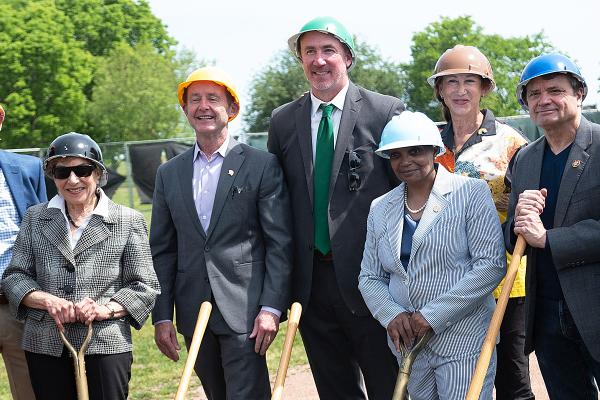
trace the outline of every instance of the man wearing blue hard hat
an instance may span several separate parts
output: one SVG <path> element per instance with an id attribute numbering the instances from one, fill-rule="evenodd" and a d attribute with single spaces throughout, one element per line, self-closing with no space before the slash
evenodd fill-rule
<path id="1" fill-rule="evenodd" d="M 527 257 L 526 337 L 525 353 L 535 351 L 550 399 L 596 399 L 599 393 L 596 382 L 600 382 L 600 205 L 600 125 L 589 122 L 581 113 L 582 103 L 587 93 L 587 86 L 577 66 L 564 55 L 554 53 L 540 56 L 530 61 L 523 71 L 517 90 L 517 96 L 524 109 L 528 110 L 532 121 L 544 130 L 545 135 L 519 152 L 514 159 L 512 189 L 505 235 L 508 246 L 513 246 L 517 235 L 522 235 L 528 244 Z"/>

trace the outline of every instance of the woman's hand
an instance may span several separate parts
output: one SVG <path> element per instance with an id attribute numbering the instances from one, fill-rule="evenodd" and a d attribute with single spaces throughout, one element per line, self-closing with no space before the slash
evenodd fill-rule
<path id="1" fill-rule="evenodd" d="M 421 338 L 431 327 L 427 320 L 418 311 L 411 315 L 410 321 L 411 327 L 414 333 L 417 338 Z"/>
<path id="2" fill-rule="evenodd" d="M 401 353 L 400 339 L 408 350 L 412 345 L 414 341 L 415 335 L 411 326 L 411 314 L 407 312 L 399 313 L 387 326 L 387 331 L 398 353 Z"/>
<path id="3" fill-rule="evenodd" d="M 24 297 L 22 302 L 25 306 L 33 308 L 46 310 L 50 316 L 54 319 L 58 329 L 62 332 L 64 332 L 64 324 L 76 322 L 77 318 L 74 304 L 67 300 L 58 297 L 46 292 L 40 291 L 34 291 L 29 293 Z"/>
<path id="4" fill-rule="evenodd" d="M 86 325 L 88 325 L 94 321 L 100 321 L 105 320 L 109 318 L 111 313 L 107 306 L 98 304 L 92 298 L 86 297 L 79 302 L 75 304 L 77 319 L 78 320 Z"/>

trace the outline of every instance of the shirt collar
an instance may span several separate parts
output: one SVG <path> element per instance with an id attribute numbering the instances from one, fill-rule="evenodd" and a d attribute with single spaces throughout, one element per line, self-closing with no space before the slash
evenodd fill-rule
<path id="1" fill-rule="evenodd" d="M 484 114 L 484 118 L 481 125 L 477 131 L 477 135 L 473 135 L 467 142 L 476 143 L 480 142 L 481 140 L 480 136 L 492 136 L 496 134 L 495 117 L 491 110 L 485 109 L 480 111 Z M 446 148 L 450 149 L 454 149 L 454 133 L 452 123 L 453 122 L 449 121 L 444 127 L 441 133 L 442 140 Z"/>
<path id="2" fill-rule="evenodd" d="M 345 99 L 349 86 L 349 81 L 329 103 L 326 103 L 319 99 L 314 95 L 312 91 L 310 92 L 311 100 L 311 116 L 314 116 L 318 110 L 321 104 L 332 104 L 339 110 L 343 110 L 343 106 L 345 101 Z"/>
<path id="3" fill-rule="evenodd" d="M 225 139 L 223 143 L 217 150 L 214 154 L 218 154 L 222 157 L 225 158 L 229 144 L 230 140 L 229 134 L 228 134 Z M 208 160 L 208 158 L 205 153 L 201 150 L 196 140 L 194 148 L 194 155 L 193 159 L 195 162 L 201 153 L 204 157 L 204 158 Z"/>
<path id="4" fill-rule="evenodd" d="M 96 206 L 92 213 L 92 214 L 96 214 L 104 218 L 108 217 L 108 198 L 105 194 L 102 189 L 98 188 L 99 194 L 100 192 L 100 197 Z M 65 205 L 64 198 L 58 194 L 50 200 L 48 204 L 48 208 L 56 208 L 60 210 L 66 218 Z"/>

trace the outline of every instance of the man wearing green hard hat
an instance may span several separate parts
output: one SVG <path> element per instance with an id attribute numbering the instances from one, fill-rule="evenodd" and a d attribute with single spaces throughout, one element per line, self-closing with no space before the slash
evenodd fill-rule
<path id="1" fill-rule="evenodd" d="M 294 224 L 294 269 L 292 279 L 292 300 L 300 302 L 304 310 L 300 329 L 320 399 L 391 399 L 399 366 L 387 346 L 386 330 L 371 316 L 358 289 L 358 280 L 365 241 L 367 216 L 371 202 L 397 185 L 397 179 L 385 161 L 373 155 L 383 129 L 389 119 L 405 110 L 400 100 L 361 88 L 350 81 L 348 73 L 357 61 L 352 36 L 340 22 L 331 17 L 319 17 L 308 22 L 288 40 L 289 48 L 300 62 L 310 86 L 310 92 L 272 112 L 267 148 L 279 158 L 290 191 Z"/>

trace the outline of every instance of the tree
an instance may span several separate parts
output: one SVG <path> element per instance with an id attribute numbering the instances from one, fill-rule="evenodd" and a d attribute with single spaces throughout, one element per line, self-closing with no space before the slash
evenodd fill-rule
<path id="1" fill-rule="evenodd" d="M 173 63 L 159 54 L 150 44 L 141 44 L 133 48 L 124 43 L 119 45 L 104 59 L 100 61 L 96 72 L 94 89 L 87 113 L 90 131 L 95 139 L 100 142 L 164 138 L 173 134 L 178 125 L 180 111 L 177 106 L 176 88 L 177 80 Z"/>
<path id="2" fill-rule="evenodd" d="M 262 71 L 257 74 L 252 81 L 249 93 L 250 103 L 243 119 L 247 132 L 262 132 L 268 129 L 269 121 L 272 110 L 299 97 L 310 88 L 301 66 L 296 57 L 287 50 L 281 50 L 275 55 L 270 64 Z M 399 97 L 403 93 L 402 82 L 402 71 L 399 65 L 382 58 L 377 49 L 355 38 L 355 42 L 357 58 L 355 67 L 351 70 L 350 75 L 353 82 L 368 89 Z"/>
<path id="3" fill-rule="evenodd" d="M 506 38 L 496 35 L 488 35 L 483 33 L 483 28 L 478 26 L 468 15 L 456 18 L 442 17 L 440 21 L 432 23 L 422 31 L 413 35 L 411 48 L 412 62 L 402 66 L 405 74 L 409 109 L 425 112 L 431 119 L 438 120 L 442 118 L 441 107 L 434 97 L 432 88 L 426 83 L 426 79 L 431 75 L 437 61 L 446 49 L 452 48 L 455 44 L 471 45 L 477 47 L 489 59 L 492 66 L 497 87 L 496 91 L 485 97 L 482 103 L 483 107 L 490 108 L 496 116 L 512 115 L 517 114 L 521 109 L 515 95 L 515 91 L 521 71 L 530 59 L 553 48 L 546 40 L 542 32 L 530 36 Z"/>
<path id="4" fill-rule="evenodd" d="M 93 58 L 74 37 L 74 27 L 68 18 L 61 12 L 55 8 L 53 0 L 42 0 L 33 2 L 14 2 L 18 6 L 3 5 L 0 15 L 0 42 L 3 48 L 0 54 L 0 64 L 2 68 L 2 79 L 0 79 L 0 99 L 5 105 L 7 117 L 2 137 L 3 147 L 46 147 L 57 135 L 73 130 L 78 130 L 85 126 L 85 114 L 86 98 L 81 89 L 91 82 L 93 71 Z"/>
<path id="5" fill-rule="evenodd" d="M 0 57 L 2 76 L 0 83 L 0 100 L 8 111 L 3 136 L 2 147 L 46 147 L 57 135 L 70 131 L 86 132 L 98 140 L 113 140 L 130 136 L 131 123 L 122 126 L 124 136 L 108 134 L 118 132 L 113 122 L 109 130 L 107 116 L 96 114 L 87 109 L 91 105 L 95 111 L 110 109 L 115 115 L 127 108 L 129 115 L 139 116 L 146 103 L 133 94 L 141 88 L 131 86 L 131 81 L 120 83 L 114 79 L 129 77 L 126 70 L 112 70 L 113 76 L 110 80 L 106 68 L 107 62 L 118 62 L 113 58 L 128 57 L 144 67 L 154 62 L 156 69 L 149 84 L 158 92 L 153 94 L 152 101 L 167 100 L 159 117 L 149 116 L 147 121 L 158 124 L 149 128 L 148 123 L 139 126 L 138 132 L 147 135 L 136 138 L 149 138 L 173 133 L 172 125 L 179 121 L 176 99 L 174 94 L 176 83 L 174 76 L 184 70 L 182 63 L 193 59 L 184 51 L 178 55 L 174 49 L 175 41 L 168 35 L 162 22 L 152 14 L 146 0 L 3 0 L 0 21 L 0 41 L 3 47 Z M 104 87 L 97 89 L 97 101 L 90 105 L 94 87 L 100 81 Z M 110 85 L 122 95 L 111 97 L 106 88 Z M 123 99 L 136 99 L 134 103 L 125 103 Z M 157 78 L 158 69 L 164 75 Z M 152 61 L 142 61 L 145 56 Z M 164 83 L 172 80 L 169 86 Z M 88 123 L 88 116 L 93 124 Z"/>
<path id="6" fill-rule="evenodd" d="M 171 47 L 177 42 L 167 34 L 164 24 L 160 19 L 153 15 L 147 2 L 143 0 L 139 1 L 129 0 L 55 0 L 56 7 L 64 13 L 71 21 L 74 27 L 74 35 L 76 39 L 84 43 L 84 47 L 95 56 L 106 56 L 121 43 L 125 42 L 133 48 L 142 43 L 150 43 L 161 54 L 172 56 Z"/>

